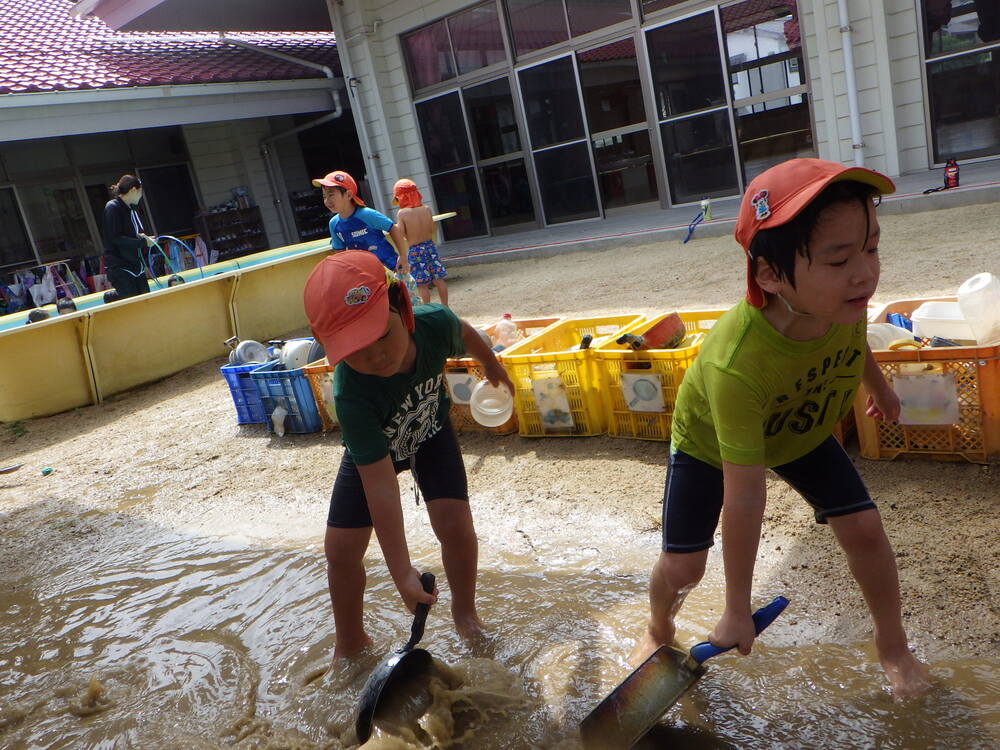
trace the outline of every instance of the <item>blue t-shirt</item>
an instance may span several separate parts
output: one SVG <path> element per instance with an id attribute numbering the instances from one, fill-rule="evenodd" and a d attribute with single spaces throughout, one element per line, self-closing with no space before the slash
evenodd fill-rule
<path id="1" fill-rule="evenodd" d="M 388 269 L 395 271 L 398 259 L 396 252 L 383 234 L 393 226 L 393 221 L 379 212 L 367 207 L 357 207 L 353 213 L 345 219 L 341 219 L 339 214 L 334 214 L 329 223 L 332 248 L 336 251 L 347 249 L 358 249 L 373 252 Z"/>

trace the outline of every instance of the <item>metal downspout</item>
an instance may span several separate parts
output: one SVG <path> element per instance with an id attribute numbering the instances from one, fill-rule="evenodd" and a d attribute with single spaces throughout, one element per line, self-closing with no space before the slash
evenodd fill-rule
<path id="1" fill-rule="evenodd" d="M 852 33 L 847 4 L 847 0 L 837 0 L 838 11 L 844 64 L 844 69 L 847 92 L 852 145 L 855 166 L 864 166 L 864 155 L 863 150 L 865 145 L 862 139 L 860 116 L 853 48 Z"/>
<path id="2" fill-rule="evenodd" d="M 371 175 L 370 187 L 374 198 L 378 197 L 377 209 L 385 209 L 382 199 L 382 180 L 379 167 L 379 155 L 373 151 L 363 109 L 355 88 L 357 82 L 347 46 L 347 38 L 341 10 L 344 0 L 331 0 L 330 5 L 334 22 L 335 34 L 339 35 L 343 34 L 343 42 L 338 38 L 338 53 L 346 82 L 348 93 L 353 99 L 352 110 L 357 131 L 361 137 L 364 160 L 367 168 Z M 339 50 L 342 43 L 343 49 Z"/>

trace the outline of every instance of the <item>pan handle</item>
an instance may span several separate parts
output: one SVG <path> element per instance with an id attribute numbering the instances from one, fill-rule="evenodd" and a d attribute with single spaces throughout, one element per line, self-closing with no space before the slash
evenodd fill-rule
<path id="1" fill-rule="evenodd" d="M 411 651 L 422 638 L 424 631 L 426 619 L 430 609 L 430 605 L 425 603 L 417 603 L 415 610 L 415 614 L 413 622 L 411 626 L 411 635 L 409 640 L 400 650 L 400 652 Z M 436 578 L 431 572 L 426 572 L 421 575 L 421 585 L 426 593 L 433 593 Z"/>
<path id="2" fill-rule="evenodd" d="M 788 605 L 789 601 L 784 596 L 778 596 L 769 604 L 757 610 L 752 616 L 756 631 L 758 635 L 776 619 Z M 693 646 L 690 651 L 690 656 L 696 663 L 700 664 L 712 657 L 732 649 L 736 645 L 725 648 L 718 647 L 706 641 Z"/>

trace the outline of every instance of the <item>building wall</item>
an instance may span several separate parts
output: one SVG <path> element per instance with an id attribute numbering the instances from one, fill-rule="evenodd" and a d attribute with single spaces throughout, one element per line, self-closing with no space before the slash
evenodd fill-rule
<path id="1" fill-rule="evenodd" d="M 183 132 L 200 192 L 206 208 L 233 199 L 232 189 L 238 186 L 249 186 L 253 201 L 260 207 L 269 243 L 273 247 L 286 244 L 274 201 L 275 197 L 268 180 L 266 168 L 260 152 L 260 140 L 272 134 L 268 118 L 202 123 L 183 126 Z"/>
<path id="2" fill-rule="evenodd" d="M 865 165 L 894 175 L 926 169 L 929 165 L 918 29 L 917 0 L 847 0 L 852 32 Z M 428 181 L 398 35 L 473 4 L 470 0 L 437 0 L 417 3 L 407 0 L 345 0 L 339 14 L 344 28 L 337 28 L 341 57 L 360 80 L 352 91 L 371 138 L 384 197 L 397 176 L 408 176 L 425 186 Z M 841 36 L 836 0 L 798 0 L 812 96 L 818 156 L 851 164 L 854 158 Z"/>

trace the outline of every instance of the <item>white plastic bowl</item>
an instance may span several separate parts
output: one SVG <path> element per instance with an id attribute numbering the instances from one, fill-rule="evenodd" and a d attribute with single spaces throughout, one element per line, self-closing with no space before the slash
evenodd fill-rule
<path id="1" fill-rule="evenodd" d="M 481 380 L 473 390 L 469 401 L 470 411 L 476 422 L 485 427 L 498 427 L 506 423 L 510 418 L 513 412 L 514 401 L 513 396 L 505 385 L 493 386 L 486 380 Z"/>

